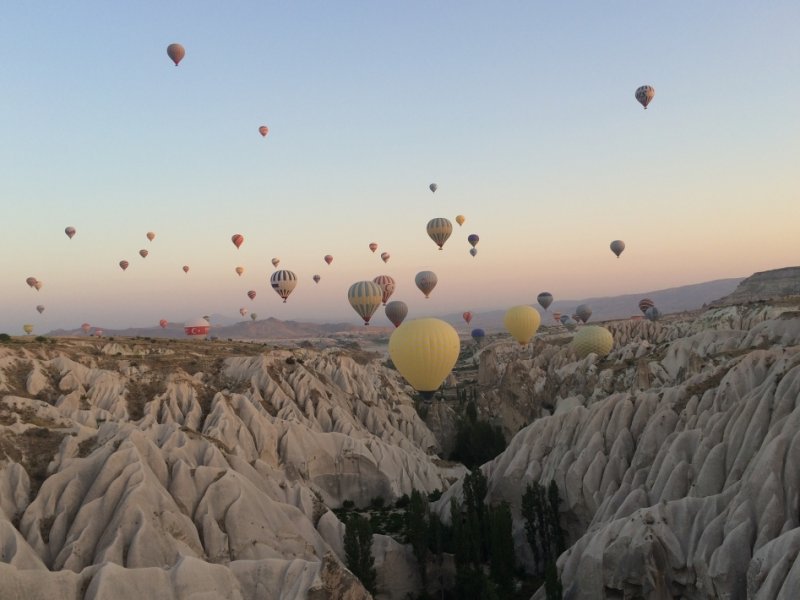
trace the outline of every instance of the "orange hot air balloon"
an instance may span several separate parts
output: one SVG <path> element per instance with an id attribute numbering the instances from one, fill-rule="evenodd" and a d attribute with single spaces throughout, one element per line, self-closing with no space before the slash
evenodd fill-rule
<path id="1" fill-rule="evenodd" d="M 27 279 L 26 277 L 26 282 L 29 287 L 34 288 L 38 280 L 34 277 L 28 277 Z"/>
<path id="2" fill-rule="evenodd" d="M 457 215 L 455 218 L 455 220 L 459 226 L 462 226 L 465 221 L 465 217 L 462 215 Z"/>
<path id="3" fill-rule="evenodd" d="M 261 125 L 258 130 L 262 137 L 266 137 L 268 135 L 269 131 L 268 127 L 265 125 Z"/>
<path id="4" fill-rule="evenodd" d="M 469 311 L 465 311 L 462 315 L 463 318 L 468 325 L 469 325 L 472 319 L 472 313 Z"/>
<path id="5" fill-rule="evenodd" d="M 120 268 L 124 271 L 128 268 L 129 264 L 129 262 L 125 260 L 121 260 L 119 263 Z"/>
<path id="6" fill-rule="evenodd" d="M 369 248 L 373 253 L 377 250 L 378 246 L 378 244 L 374 242 L 373 242 L 369 244 Z"/>
<path id="7" fill-rule="evenodd" d="M 390 254 L 387 252 L 383 252 L 381 255 L 381 259 L 382 259 L 384 263 L 387 263 L 390 258 Z"/>
<path id="8" fill-rule="evenodd" d="M 185 49 L 181 44 L 177 43 L 171 43 L 167 48 L 167 53 L 170 59 L 174 62 L 176 67 L 177 67 L 185 55 Z"/>
<path id="9" fill-rule="evenodd" d="M 166 329 L 168 325 L 168 321 L 165 319 L 161 319 L 159 322 L 159 324 L 162 329 Z"/>
<path id="10" fill-rule="evenodd" d="M 324 261 L 329 265 L 333 262 L 333 256 L 331 255 L 327 255 L 324 257 Z"/>
<path id="11" fill-rule="evenodd" d="M 253 290 L 251 290 L 247 292 L 247 296 L 252 300 L 254 300 L 256 296 L 256 292 Z"/>
<path id="12" fill-rule="evenodd" d="M 280 262 L 280 259 L 276 257 L 275 257 L 271 259 L 272 266 L 273 265 L 276 269 Z"/>
<path id="13" fill-rule="evenodd" d="M 238 276 L 241 276 L 243 274 L 244 270 L 244 268 L 240 266 L 238 266 L 235 268 L 235 272 L 236 272 Z"/>
<path id="14" fill-rule="evenodd" d="M 81 328 L 84 332 L 88 334 L 91 328 L 91 325 L 88 323 L 84 322 L 81 326 Z"/>
<path id="15" fill-rule="evenodd" d="M 153 241 L 153 240 L 156 236 L 157 235 L 153 232 L 151 231 L 146 233 L 146 236 L 149 241 Z"/>
<path id="16" fill-rule="evenodd" d="M 35 284 L 34 283 L 34 287 L 37 291 L 41 290 L 42 286 L 43 286 L 43 282 L 37 280 Z"/>
<path id="17" fill-rule="evenodd" d="M 188 265 L 184 265 L 182 268 L 183 272 L 188 274 L 190 267 Z"/>
<path id="18" fill-rule="evenodd" d="M 65 233 L 71 240 L 74 235 L 75 235 L 76 231 L 75 227 L 69 226 L 65 228 Z"/>
<path id="19" fill-rule="evenodd" d="M 244 241 L 244 237 L 240 234 L 234 234 L 231 239 L 232 242 L 236 247 L 238 250 Z"/>
<path id="20" fill-rule="evenodd" d="M 139 252 L 139 253 L 142 258 L 146 258 L 148 256 L 149 252 L 145 249 L 141 249 Z"/>

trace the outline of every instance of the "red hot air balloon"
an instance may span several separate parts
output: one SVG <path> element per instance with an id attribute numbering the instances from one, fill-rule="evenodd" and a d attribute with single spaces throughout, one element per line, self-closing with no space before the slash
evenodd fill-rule
<path id="1" fill-rule="evenodd" d="M 125 260 L 121 260 L 119 263 L 120 268 L 124 271 L 128 268 L 129 264 L 129 262 Z"/>
<path id="2" fill-rule="evenodd" d="M 378 244 L 374 242 L 373 242 L 369 244 L 369 248 L 373 253 L 377 250 L 378 246 Z"/>
<path id="3" fill-rule="evenodd" d="M 232 243 L 235 245 L 238 250 L 244 241 L 244 237 L 240 234 L 234 234 L 231 239 Z"/>
<path id="4" fill-rule="evenodd" d="M 65 233 L 71 240 L 74 235 L 75 235 L 76 231 L 75 227 L 69 226 L 65 228 Z"/>
<path id="5" fill-rule="evenodd" d="M 381 275 L 374 278 L 373 282 L 381 286 L 382 290 L 382 302 L 385 307 L 388 300 L 394 292 L 395 288 L 395 280 L 391 277 L 387 275 Z"/>
<path id="6" fill-rule="evenodd" d="M 146 258 L 147 257 L 149 253 L 148 250 L 144 249 L 140 249 L 139 253 L 142 258 Z"/>
<path id="7" fill-rule="evenodd" d="M 166 328 L 168 325 L 168 321 L 165 319 L 161 319 L 159 322 L 159 324 L 162 329 L 166 329 Z"/>
<path id="8" fill-rule="evenodd" d="M 197 318 L 185 323 L 184 330 L 186 335 L 192 337 L 205 337 L 209 333 L 210 323 L 204 318 Z"/>
<path id="9" fill-rule="evenodd" d="M 469 311 L 465 311 L 462 315 L 463 318 L 468 325 L 469 325 L 472 319 L 472 313 Z"/>
<path id="10" fill-rule="evenodd" d="M 262 137 L 266 137 L 268 135 L 269 131 L 268 127 L 265 125 L 261 125 L 258 130 Z"/>
<path id="11" fill-rule="evenodd" d="M 28 277 L 27 279 L 26 277 L 26 282 L 29 287 L 34 288 L 38 280 L 34 277 Z"/>
<path id="12" fill-rule="evenodd" d="M 331 255 L 327 255 L 324 257 L 324 261 L 329 265 L 333 262 L 333 256 Z"/>
<path id="13" fill-rule="evenodd" d="M 188 274 L 190 267 L 188 265 L 184 265 L 182 268 L 183 272 Z"/>
<path id="14" fill-rule="evenodd" d="M 253 290 L 251 290 L 247 292 L 247 296 L 252 300 L 254 300 L 256 296 L 256 292 Z"/>
<path id="15" fill-rule="evenodd" d="M 185 55 L 185 51 L 184 47 L 180 44 L 176 43 L 171 43 L 167 48 L 167 53 L 170 59 L 174 62 L 176 68 Z"/>

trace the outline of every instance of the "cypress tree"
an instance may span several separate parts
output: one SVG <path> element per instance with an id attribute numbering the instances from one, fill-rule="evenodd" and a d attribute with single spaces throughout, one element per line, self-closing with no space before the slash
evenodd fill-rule
<path id="1" fill-rule="evenodd" d="M 512 516 L 508 503 L 503 502 L 491 510 L 491 547 L 490 566 L 491 578 L 495 582 L 502 597 L 509 597 L 513 592 L 513 576 L 516 563 L 512 533 Z"/>
<path id="2" fill-rule="evenodd" d="M 426 569 L 428 550 L 428 506 L 427 499 L 416 489 L 412 491 L 408 508 L 406 512 L 406 518 L 408 541 L 412 546 L 413 551 L 419 565 L 424 590 L 427 584 Z"/>
<path id="3" fill-rule="evenodd" d="M 353 514 L 347 519 L 344 541 L 344 545 L 347 567 L 362 583 L 371 594 L 376 594 L 376 571 L 374 565 L 374 558 L 371 551 L 372 547 L 372 533 L 369 521 L 365 518 L 357 514 Z"/>
<path id="4" fill-rule="evenodd" d="M 563 600 L 563 590 L 562 586 L 555 562 L 549 562 L 545 570 L 545 588 L 546 600 Z"/>

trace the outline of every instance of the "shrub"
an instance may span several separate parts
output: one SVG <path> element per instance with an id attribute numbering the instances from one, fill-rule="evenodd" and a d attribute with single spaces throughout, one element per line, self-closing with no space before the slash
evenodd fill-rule
<path id="1" fill-rule="evenodd" d="M 6 343 L 11 341 L 11 337 L 9 334 L 5 333 L 0 333 L 0 343 Z"/>

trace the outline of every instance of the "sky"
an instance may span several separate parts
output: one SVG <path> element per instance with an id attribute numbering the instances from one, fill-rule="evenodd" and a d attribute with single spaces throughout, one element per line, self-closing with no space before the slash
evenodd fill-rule
<path id="1" fill-rule="evenodd" d="M 37 333 L 88 322 L 99 327 L 150 326 L 162 318 L 178 322 L 211 312 L 234 316 L 242 306 L 264 318 L 360 321 L 345 297 L 351 283 L 387 273 L 398 282 L 393 298 L 408 302 L 410 317 L 529 304 L 545 289 L 559 299 L 636 293 L 798 264 L 800 202 L 800 46 L 797 42 L 800 2 L 568 2 L 235 2 L 192 1 L 117 3 L 90 0 L 71 3 L 51 1 L 0 3 L 0 218 L 4 224 L 0 260 L 0 330 L 21 335 L 23 322 L 34 324 Z M 268 285 L 274 256 L 300 280 L 285 305 Z M 426 235 L 425 224 L 434 216 L 453 220 L 454 231 L 441 252 Z M 436 271 L 440 283 L 427 301 L 413 284 L 419 270 Z M 634 100 L 634 90 L 647 83 L 657 91 L 647 111 Z M 176 68 L 165 53 L 171 42 L 183 44 L 187 55 Z M 618 260 L 608 248 L 613 239 L 624 239 L 627 248 Z M 481 236 L 473 259 L 466 238 L 473 232 Z M 30 275 L 44 283 L 38 292 L 25 285 Z M 246 238 L 238 251 L 229 239 L 237 232 Z M 78 230 L 71 241 L 63 232 L 68 225 Z M 389 325 L 381 310 L 373 322 Z"/>

